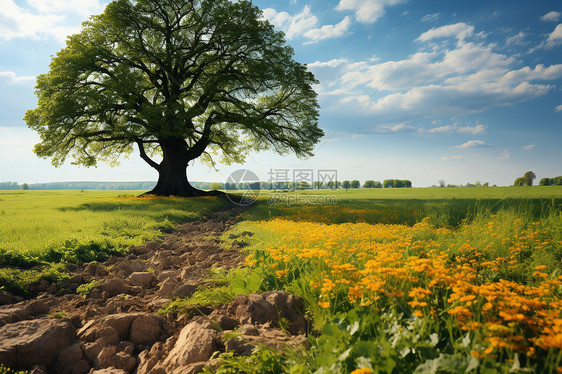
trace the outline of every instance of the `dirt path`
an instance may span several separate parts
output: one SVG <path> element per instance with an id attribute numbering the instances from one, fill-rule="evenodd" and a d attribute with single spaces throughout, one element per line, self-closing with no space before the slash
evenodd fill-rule
<path id="1" fill-rule="evenodd" d="M 38 298 L 48 305 L 51 313 L 59 312 L 68 318 L 83 321 L 97 317 L 117 313 L 142 312 L 155 313 L 168 301 L 176 297 L 189 297 L 199 285 L 204 284 L 211 267 L 229 269 L 240 266 L 244 258 L 236 246 L 228 250 L 221 248 L 219 238 L 229 227 L 237 222 L 241 210 L 236 208 L 225 211 L 209 213 L 201 220 L 180 225 L 174 232 L 166 236 L 162 242 L 149 242 L 143 246 L 130 248 L 128 256 L 122 257 L 112 257 L 103 264 L 90 264 L 82 269 L 76 269 L 76 275 L 60 286 L 56 293 L 69 293 L 63 296 L 53 296 L 54 287 L 50 293 L 44 293 Z M 75 294 L 76 288 L 81 284 L 85 284 L 95 281 L 100 285 L 92 289 L 88 298 Z"/>

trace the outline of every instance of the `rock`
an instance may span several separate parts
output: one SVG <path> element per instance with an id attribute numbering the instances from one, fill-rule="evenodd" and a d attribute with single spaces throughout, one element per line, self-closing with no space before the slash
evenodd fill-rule
<path id="1" fill-rule="evenodd" d="M 150 344 L 157 340 L 163 330 L 164 321 L 162 317 L 145 313 L 120 313 L 107 316 L 100 319 L 87 322 L 78 332 L 78 336 L 81 341 L 88 342 L 93 342 L 101 338 L 108 344 L 116 344 L 120 341 L 125 340 L 129 340 L 136 344 Z"/>
<path id="2" fill-rule="evenodd" d="M 110 297 L 115 296 L 119 294 L 128 293 L 130 289 L 124 282 L 122 279 L 118 278 L 112 278 L 103 283 L 101 286 L 102 291 L 107 293 Z"/>
<path id="3" fill-rule="evenodd" d="M 94 342 L 90 343 L 85 343 L 84 346 L 84 353 L 86 357 L 87 357 L 89 361 L 93 362 L 95 359 L 99 354 L 107 345 L 102 339 L 99 339 Z"/>
<path id="4" fill-rule="evenodd" d="M 229 312 L 234 315 L 241 324 L 246 324 L 263 325 L 269 323 L 276 327 L 279 327 L 279 320 L 282 318 L 288 321 L 286 328 L 291 334 L 302 334 L 306 332 L 307 324 L 306 320 L 303 316 L 304 307 L 304 303 L 302 299 L 296 296 L 280 291 L 268 292 L 262 294 L 238 295 L 233 302 L 228 305 Z"/>
<path id="5" fill-rule="evenodd" d="M 82 360 L 83 356 L 82 343 L 77 343 L 66 347 L 62 349 L 58 356 L 56 365 L 55 366 L 55 372 L 63 374 L 73 374 L 76 364 Z M 86 373 L 90 369 L 89 364 Z"/>
<path id="6" fill-rule="evenodd" d="M 86 374 L 90 372 L 91 368 L 90 364 L 86 361 L 87 360 L 82 359 L 74 365 L 72 372 L 72 374 Z"/>
<path id="7" fill-rule="evenodd" d="M 34 316 L 36 316 L 47 313 L 49 311 L 49 307 L 42 301 L 38 300 L 34 300 L 29 302 L 28 302 L 24 308 L 27 312 Z"/>
<path id="8" fill-rule="evenodd" d="M 114 368 L 123 370 L 127 372 L 131 372 L 135 368 L 136 364 L 136 359 L 132 356 L 123 352 L 116 353 L 116 347 L 112 346 L 108 346 L 101 351 L 96 358 L 94 362 L 96 369 L 113 367 Z"/>
<path id="9" fill-rule="evenodd" d="M 108 273 L 99 263 L 93 262 L 87 265 L 85 269 L 85 273 L 92 276 L 106 276 Z"/>
<path id="10" fill-rule="evenodd" d="M 111 367 L 109 368 L 103 368 L 105 369 L 91 371 L 90 374 L 129 374 L 128 372 L 121 369 Z"/>
<path id="11" fill-rule="evenodd" d="M 154 284 L 156 280 L 156 279 L 153 273 L 147 272 L 133 272 L 128 278 L 128 282 L 133 285 L 137 286 L 141 286 L 143 288 L 151 288 Z"/>
<path id="12" fill-rule="evenodd" d="M 165 270 L 160 273 L 158 277 L 158 282 L 163 282 L 168 279 L 171 279 L 178 278 L 180 274 L 181 273 L 177 270 Z"/>
<path id="13" fill-rule="evenodd" d="M 163 317 L 158 316 L 154 315 L 139 315 L 133 322 L 131 326 L 130 333 L 130 341 L 137 345 L 151 344 L 155 342 L 158 338 L 162 332 Z"/>
<path id="14" fill-rule="evenodd" d="M 56 294 L 57 290 L 57 286 L 56 283 L 52 283 L 49 288 L 48 292 L 51 294 Z"/>
<path id="15" fill-rule="evenodd" d="M 110 326 L 105 325 L 100 327 L 100 328 L 96 330 L 95 338 L 98 339 L 102 339 L 106 344 L 110 345 L 114 345 L 116 344 L 120 341 L 120 337 L 117 332 L 114 328 Z"/>
<path id="16" fill-rule="evenodd" d="M 30 319 L 31 315 L 24 309 L 20 307 L 12 307 L 10 308 L 5 308 L 0 310 L 0 326 L 4 326 L 4 325 L 12 323 Z"/>
<path id="17" fill-rule="evenodd" d="M 164 297 L 171 296 L 178 283 L 175 279 L 171 278 L 167 278 L 169 279 L 164 280 L 160 286 L 160 288 L 157 294 L 161 297 Z"/>
<path id="18" fill-rule="evenodd" d="M 176 342 L 174 347 L 168 356 L 164 361 L 163 365 L 168 372 L 180 367 L 189 365 L 196 362 L 207 361 L 211 356 L 217 347 L 216 342 L 218 335 L 217 331 L 212 328 L 210 322 L 203 320 L 195 319 L 182 329 Z"/>
<path id="19" fill-rule="evenodd" d="M 200 373 L 206 365 L 206 362 L 198 362 L 189 365 L 180 367 L 175 369 L 172 373 L 173 374 L 193 374 Z"/>
<path id="20" fill-rule="evenodd" d="M 7 366 L 15 368 L 19 370 L 28 370 L 34 365 L 44 365 L 48 367 L 54 364 L 57 357 L 63 348 L 71 344 L 74 340 L 76 333 L 74 328 L 71 323 L 59 320 L 31 320 L 13 323 L 0 328 L 0 362 Z"/>
<path id="21" fill-rule="evenodd" d="M 93 299 L 102 299 L 102 292 L 100 288 L 94 288 L 90 293 L 88 296 L 88 298 Z"/>
<path id="22" fill-rule="evenodd" d="M 0 305 L 7 305 L 15 303 L 16 301 L 13 295 L 10 293 L 6 291 L 2 290 L 0 290 Z"/>
<path id="23" fill-rule="evenodd" d="M 200 284 L 192 281 L 182 282 L 179 286 L 177 286 L 173 293 L 173 297 L 189 297 L 193 295 L 197 288 Z"/>
<path id="24" fill-rule="evenodd" d="M 222 331 L 223 330 L 233 330 L 237 327 L 239 326 L 239 321 L 225 314 L 219 310 L 215 310 L 210 314 L 209 318 L 218 324 Z"/>
<path id="25" fill-rule="evenodd" d="M 244 325 L 240 327 L 238 331 L 243 335 L 254 336 L 259 336 L 259 329 L 252 325 Z"/>
<path id="26" fill-rule="evenodd" d="M 134 351 L 134 344 L 131 342 L 127 341 L 123 341 L 119 343 L 116 348 L 118 352 L 123 352 L 127 354 L 132 355 Z"/>

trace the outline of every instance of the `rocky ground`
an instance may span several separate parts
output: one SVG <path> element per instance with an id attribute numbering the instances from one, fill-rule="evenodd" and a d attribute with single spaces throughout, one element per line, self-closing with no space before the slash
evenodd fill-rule
<path id="1" fill-rule="evenodd" d="M 305 334 L 308 322 L 302 317 L 303 303 L 299 298 L 281 291 L 239 296 L 231 303 L 218 308 L 200 308 L 189 316 L 176 317 L 171 315 L 162 316 L 155 314 L 165 303 L 174 298 L 191 296 L 198 286 L 205 284 L 210 268 L 214 266 L 228 269 L 239 266 L 244 259 L 238 244 L 227 250 L 219 247 L 219 237 L 227 228 L 237 222 L 240 211 L 232 210 L 210 214 L 199 221 L 182 225 L 161 242 L 150 242 L 141 247 L 132 247 L 126 257 L 112 257 L 104 264 L 91 263 L 84 267 L 70 265 L 68 270 L 75 274 L 70 280 L 58 286 L 45 282 L 36 288 L 37 298 L 23 300 L 0 290 L 0 364 L 19 370 L 31 370 L 33 374 L 46 373 L 76 374 L 89 373 L 128 373 L 147 374 L 179 373 L 186 374 L 199 372 L 205 367 L 216 368 L 220 363 L 219 359 L 210 359 L 215 352 L 233 351 L 242 355 L 249 355 L 258 343 L 273 347 L 307 345 Z M 99 284 L 85 298 L 75 292 L 79 285 L 89 283 L 95 279 Z M 279 329 L 279 322 L 282 318 L 284 329 Z"/>

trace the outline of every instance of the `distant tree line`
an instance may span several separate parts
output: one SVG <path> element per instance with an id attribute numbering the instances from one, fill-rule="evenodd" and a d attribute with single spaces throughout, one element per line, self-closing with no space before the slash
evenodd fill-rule
<path id="1" fill-rule="evenodd" d="M 539 185 L 542 186 L 558 185 L 562 185 L 562 176 L 556 176 L 558 177 L 550 178 L 543 178 L 539 181 Z"/>

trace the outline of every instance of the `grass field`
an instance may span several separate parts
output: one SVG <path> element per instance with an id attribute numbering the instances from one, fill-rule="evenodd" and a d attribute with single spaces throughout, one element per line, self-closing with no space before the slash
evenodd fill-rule
<path id="1" fill-rule="evenodd" d="M 200 219 L 205 212 L 228 206 L 224 200 L 211 197 L 186 200 L 175 198 L 158 199 L 152 198 L 136 198 L 130 191 L 124 196 L 123 192 L 65 191 L 0 191 L 0 285 L 18 293 L 25 293 L 27 285 L 43 277 L 57 281 L 63 276 L 61 264 L 67 262 L 76 263 L 106 260 L 110 254 L 119 254 L 130 246 L 143 244 L 147 241 L 157 239 L 167 232 L 171 231 L 176 224 Z"/>
<path id="2" fill-rule="evenodd" d="M 312 349 L 298 354 L 290 352 L 277 356 L 277 361 L 260 351 L 255 352 L 253 359 L 227 357 L 223 372 L 236 368 L 252 372 L 274 368 L 278 372 L 305 373 L 556 373 L 562 372 L 562 189 L 472 188 L 336 191 L 337 205 L 312 204 L 288 205 L 284 203 L 273 205 L 267 203 L 268 195 L 253 209 L 245 213 L 245 219 L 223 237 L 227 241 L 232 233 L 237 238 L 244 231 L 256 233 L 248 241 L 247 272 L 234 282 L 238 288 L 244 283 L 249 291 L 263 291 L 281 288 L 305 298 L 313 328 L 321 333 L 319 337 L 310 337 Z"/>
<path id="3" fill-rule="evenodd" d="M 311 350 L 275 352 L 260 347 L 250 358 L 223 354 L 224 364 L 217 373 L 247 372 L 328 373 L 562 373 L 562 187 L 488 188 L 451 188 L 314 191 L 287 193 L 264 192 L 257 203 L 243 214 L 244 220 L 224 234 L 225 245 L 246 230 L 256 234 L 243 240 L 248 241 L 246 266 L 226 274 L 217 268 L 213 276 L 218 287 L 198 290 L 192 299 L 180 300 L 169 308 L 175 312 L 189 304 L 203 305 L 217 300 L 228 301 L 236 294 L 282 289 L 304 298 L 311 323 Z M 100 260 L 129 246 L 160 237 L 178 223 L 198 218 L 206 211 L 227 206 L 223 199 L 141 199 L 119 196 L 119 192 L 22 192 L 0 192 L 0 285 L 24 293 L 26 285 L 43 278 L 58 282 L 65 275 L 61 263 Z"/>

